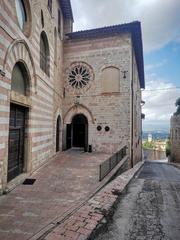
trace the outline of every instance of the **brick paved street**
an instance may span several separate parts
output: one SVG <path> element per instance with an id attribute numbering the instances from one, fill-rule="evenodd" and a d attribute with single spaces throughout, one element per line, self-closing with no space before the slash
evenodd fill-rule
<path id="1" fill-rule="evenodd" d="M 125 172 L 117 177 L 98 192 L 91 198 L 80 208 L 75 212 L 67 219 L 60 224 L 55 224 L 51 229 L 37 240 L 85 240 L 87 239 L 92 240 L 100 229 L 104 228 L 104 224 L 108 222 L 110 217 L 112 215 L 114 207 L 121 197 L 122 192 L 126 189 L 126 187 L 133 177 L 141 167 L 143 164 L 143 162 L 139 162 L 135 167 Z"/>
<path id="2" fill-rule="evenodd" d="M 98 181 L 98 166 L 101 162 L 106 160 L 109 155 L 96 153 L 85 153 L 71 150 L 71 151 L 61 153 L 51 162 L 47 164 L 37 171 L 32 177 L 36 179 L 36 182 L 32 185 L 20 185 L 6 195 L 0 196 L 0 239 L 5 240 L 23 240 L 31 238 L 36 233 L 46 226 L 58 217 L 62 217 L 64 216 L 82 202 L 101 185 Z"/>

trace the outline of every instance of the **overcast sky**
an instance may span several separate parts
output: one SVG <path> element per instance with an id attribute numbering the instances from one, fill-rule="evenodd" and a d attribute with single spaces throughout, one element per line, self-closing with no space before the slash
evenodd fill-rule
<path id="1" fill-rule="evenodd" d="M 169 121 L 170 117 L 175 110 L 174 104 L 177 98 L 180 97 L 180 89 L 164 90 L 156 90 L 159 89 L 172 88 L 180 86 L 180 0 L 71 0 L 75 22 L 74 23 L 74 31 L 87 29 L 129 22 L 137 20 L 142 22 L 142 26 L 144 53 L 146 85 L 146 90 L 143 94 L 143 97 L 146 102 L 143 110 L 146 115 L 146 119 L 144 122 L 144 129 L 150 128 L 159 129 L 169 126 Z"/>

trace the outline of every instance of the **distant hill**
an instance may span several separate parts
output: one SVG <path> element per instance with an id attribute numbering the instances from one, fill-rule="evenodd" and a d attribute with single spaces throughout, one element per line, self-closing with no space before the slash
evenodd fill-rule
<path id="1" fill-rule="evenodd" d="M 164 140 L 168 138 L 169 137 L 169 133 L 168 131 L 156 130 L 154 131 L 143 131 L 143 135 L 142 136 L 143 140 L 147 140 L 148 138 L 148 134 L 152 134 L 153 141 L 154 140 L 159 140 L 157 139 L 162 140 Z"/>

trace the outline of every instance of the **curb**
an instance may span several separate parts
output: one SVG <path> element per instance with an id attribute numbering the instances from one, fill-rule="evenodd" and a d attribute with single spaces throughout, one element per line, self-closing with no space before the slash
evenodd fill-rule
<path id="1" fill-rule="evenodd" d="M 125 172 L 119 176 L 107 185 L 86 202 L 87 203 L 80 208 L 71 216 L 62 223 L 58 225 L 58 224 L 54 227 L 52 231 L 43 236 L 38 239 L 41 240 L 71 240 L 92 240 L 97 232 L 105 226 L 114 212 L 114 208 L 120 196 L 134 176 L 140 169 L 143 166 L 144 162 L 139 162 L 135 167 Z"/>
<path id="2" fill-rule="evenodd" d="M 180 163 L 171 163 L 171 162 L 167 164 L 174 166 L 176 168 L 180 169 Z"/>

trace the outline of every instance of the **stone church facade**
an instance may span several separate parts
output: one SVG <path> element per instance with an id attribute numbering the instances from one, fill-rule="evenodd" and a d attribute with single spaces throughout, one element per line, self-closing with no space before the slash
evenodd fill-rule
<path id="1" fill-rule="evenodd" d="M 141 90 L 144 86 L 144 72 L 141 27 L 139 22 L 135 22 L 108 27 L 77 32 L 72 32 L 73 22 L 73 17 L 70 0 L 32 0 L 16 0 L 10 1 L 0 0 L 0 133 L 0 189 L 5 190 L 9 183 L 21 181 L 44 163 L 53 157 L 57 152 L 66 150 L 70 148 L 82 148 L 86 151 L 92 151 L 114 153 L 126 146 L 129 159 L 129 168 L 141 159 L 141 134 L 142 130 L 141 119 Z"/>

